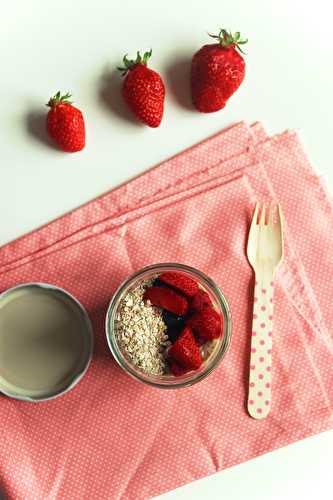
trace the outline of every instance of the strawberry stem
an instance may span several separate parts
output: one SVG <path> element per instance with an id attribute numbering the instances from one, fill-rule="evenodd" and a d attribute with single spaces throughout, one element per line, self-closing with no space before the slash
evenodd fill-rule
<path id="1" fill-rule="evenodd" d="M 208 33 L 210 37 L 211 37 L 218 40 L 221 46 L 224 48 L 236 47 L 240 52 L 244 54 L 243 49 L 239 46 L 246 44 L 248 41 L 248 39 L 242 39 L 241 36 L 240 32 L 237 32 L 233 33 L 222 28 L 219 33 L 218 35 L 213 35 Z"/>
<path id="2" fill-rule="evenodd" d="M 72 101 L 68 100 L 73 96 L 68 92 L 62 96 L 59 90 L 53 97 L 51 97 L 46 105 L 46 106 L 51 107 L 53 107 L 61 103 L 72 104 Z"/>
<path id="3" fill-rule="evenodd" d="M 127 72 L 133 67 L 139 64 L 143 64 L 146 66 L 152 54 L 152 49 L 150 49 L 150 51 L 145 52 L 143 56 L 142 57 L 139 51 L 137 51 L 137 55 L 135 60 L 131 60 L 127 58 L 127 54 L 124 55 L 123 62 L 124 66 L 122 67 L 117 67 L 118 70 L 122 72 L 122 76 L 126 75 Z"/>

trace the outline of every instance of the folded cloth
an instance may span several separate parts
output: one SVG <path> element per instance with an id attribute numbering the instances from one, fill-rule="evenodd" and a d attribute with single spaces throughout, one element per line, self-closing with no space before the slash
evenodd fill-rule
<path id="1" fill-rule="evenodd" d="M 64 240 L 70 236 L 74 238 L 80 231 L 95 224 L 129 212 L 133 209 L 165 196 L 169 193 L 182 190 L 185 183 L 189 178 L 197 179 L 199 175 L 204 175 L 208 168 L 214 165 L 219 164 L 231 157 L 236 157 L 247 149 L 254 138 L 245 122 L 242 122 L 190 148 L 121 186 L 103 195 L 81 207 L 10 243 L 0 248 L 0 268 L 27 257 L 31 253 L 39 252 L 49 247 L 60 248 Z M 258 135 L 263 132 L 262 126 L 258 122 L 251 127 Z"/>
<path id="2" fill-rule="evenodd" d="M 96 348 L 91 369 L 75 389 L 61 398 L 34 406 L 2 397 L 0 402 L 4 437 L 0 453 L 0 471 L 3 487 L 11 499 L 67 498 L 134 499 L 148 498 L 263 453 L 333 427 L 332 333 L 328 328 L 333 318 L 329 299 L 333 292 L 331 255 L 333 218 L 332 205 L 320 180 L 313 172 L 295 132 L 286 132 L 270 140 L 259 123 L 251 129 L 242 123 L 196 146 L 125 185 L 85 206 L 0 250 L 0 286 L 2 290 L 20 282 L 47 281 L 66 288 L 87 307 L 94 325 Z M 222 363 L 207 379 L 190 388 L 167 392 L 142 385 L 128 377 L 113 361 L 105 343 L 104 318 L 110 297 L 122 279 L 145 264 L 167 261 L 182 262 L 199 268 L 215 280 L 227 296 L 233 314 L 233 335 L 230 350 Z M 254 201 L 274 198 L 282 203 L 286 221 L 286 256 L 279 273 L 276 289 L 273 364 L 273 403 L 269 416 L 261 421 L 250 419 L 245 408 L 248 373 L 253 275 L 245 256 L 246 238 Z"/>

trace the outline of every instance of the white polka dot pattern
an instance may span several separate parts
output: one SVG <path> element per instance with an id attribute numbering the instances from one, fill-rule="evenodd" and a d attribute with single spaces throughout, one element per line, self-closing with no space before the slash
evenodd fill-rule
<path id="1" fill-rule="evenodd" d="M 11 243 L 0 248 L 0 267 L 15 262 L 36 251 L 49 247 L 60 248 L 63 240 L 97 223 L 125 213 L 138 206 L 163 196 L 167 193 L 183 187 L 187 180 L 192 180 L 196 171 L 204 174 L 213 166 L 224 162 L 229 158 L 236 157 L 248 148 L 253 139 L 250 129 L 245 123 L 241 122 L 195 145 L 127 183 L 122 185 L 73 211 L 22 237 Z M 262 128 L 257 123 L 254 130 L 261 136 Z"/>
<path id="2" fill-rule="evenodd" d="M 69 498 L 75 500 L 86 498 L 140 500 L 150 497 L 332 427 L 333 377 L 332 331 L 326 326 L 333 323 L 332 295 L 333 210 L 321 183 L 314 174 L 295 134 L 289 132 L 268 140 L 260 123 L 251 129 L 241 123 L 196 146 L 127 184 L 0 250 L 0 289 L 29 281 L 47 281 L 68 289 L 87 307 L 93 323 L 96 343 L 92 367 L 77 387 L 60 399 L 35 405 L 0 398 L 2 437 L 0 452 L 1 487 L 9 498 L 32 500 Z M 112 359 L 105 340 L 104 319 L 110 297 L 124 278 L 144 265 L 169 260 L 190 264 L 209 274 L 220 286 L 229 300 L 233 318 L 233 334 L 230 350 L 218 369 L 196 386 L 178 391 L 162 391 L 141 385 L 122 372 Z M 280 268 L 274 294 L 274 343 L 271 411 L 267 418 L 259 421 L 250 418 L 246 410 L 252 318 L 252 273 L 245 255 L 247 232 L 254 202 L 278 198 L 283 207 L 285 216 L 285 258 Z"/>

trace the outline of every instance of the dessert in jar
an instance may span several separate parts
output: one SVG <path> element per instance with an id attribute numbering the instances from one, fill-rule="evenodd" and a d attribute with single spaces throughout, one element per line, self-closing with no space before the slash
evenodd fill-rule
<path id="1" fill-rule="evenodd" d="M 231 324 L 230 311 L 225 297 L 212 280 L 196 269 L 180 264 L 158 264 L 143 269 L 128 279 L 117 291 L 110 304 L 106 322 L 107 337 L 110 348 L 119 364 L 131 375 L 144 382 L 161 387 L 180 387 L 192 384 L 202 379 L 216 367 L 223 357 L 228 347 L 231 333 Z"/>

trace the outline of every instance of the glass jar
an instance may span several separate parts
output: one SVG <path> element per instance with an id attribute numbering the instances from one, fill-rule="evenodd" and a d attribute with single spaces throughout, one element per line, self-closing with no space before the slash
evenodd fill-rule
<path id="1" fill-rule="evenodd" d="M 195 384 L 206 377 L 219 365 L 226 353 L 230 343 L 232 328 L 230 308 L 224 295 L 214 282 L 202 272 L 186 265 L 175 263 L 163 263 L 161 264 L 156 264 L 143 268 L 132 275 L 122 283 L 115 293 L 110 303 L 106 318 L 106 336 L 109 347 L 115 359 L 122 369 L 127 373 L 139 381 L 155 387 L 169 389 L 186 387 Z M 216 311 L 221 315 L 222 319 L 221 325 L 222 330 L 221 335 L 217 340 L 213 350 L 200 368 L 194 371 L 189 372 L 180 376 L 175 376 L 171 374 L 156 375 L 144 373 L 127 358 L 119 347 L 115 333 L 115 321 L 118 307 L 121 301 L 131 288 L 135 288 L 141 281 L 150 279 L 157 275 L 168 271 L 183 273 L 195 280 L 202 289 L 208 293 Z"/>

